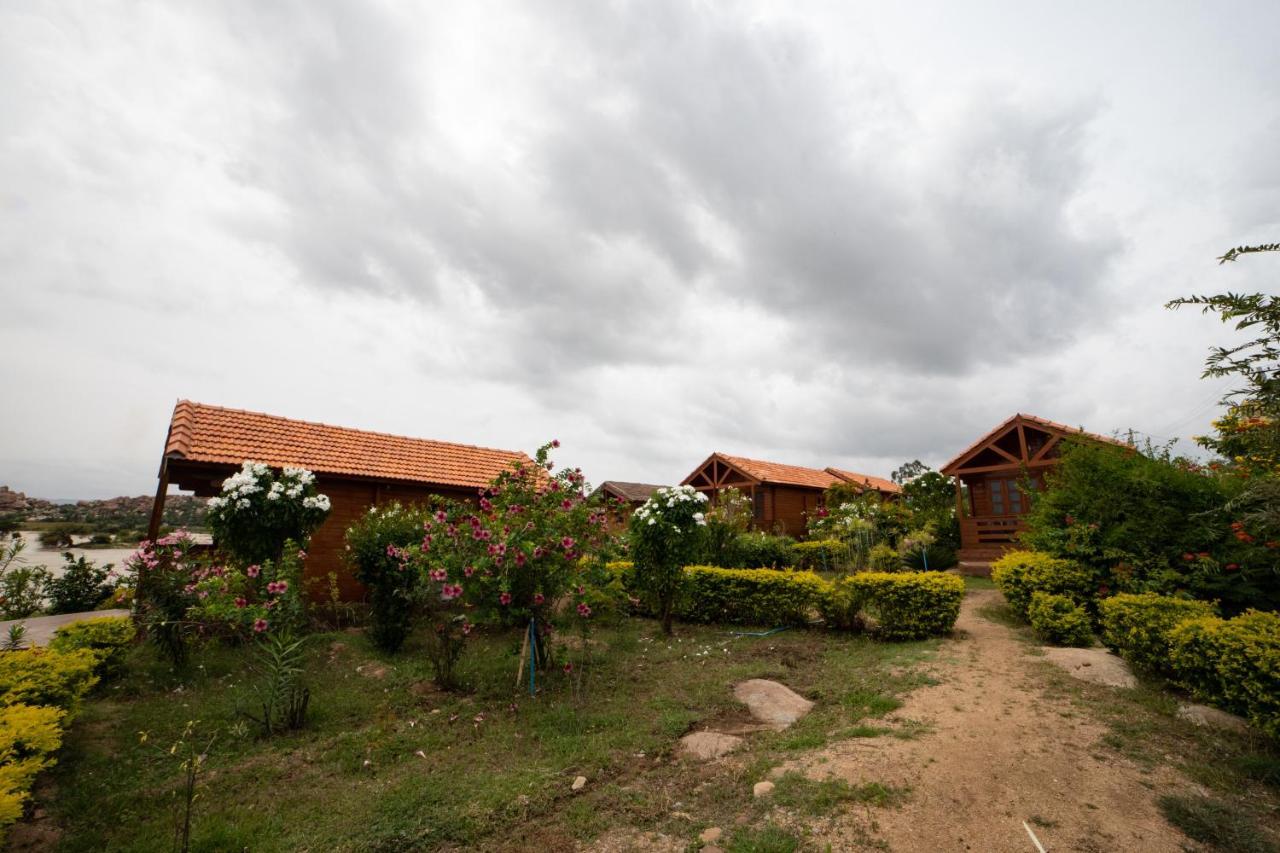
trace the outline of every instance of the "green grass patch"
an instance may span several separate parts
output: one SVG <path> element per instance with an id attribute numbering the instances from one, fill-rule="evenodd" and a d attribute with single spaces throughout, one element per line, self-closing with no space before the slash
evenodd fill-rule
<path id="1" fill-rule="evenodd" d="M 852 785 L 842 779 L 811 780 L 799 773 L 791 772 L 779 779 L 772 795 L 773 802 L 784 807 L 794 809 L 808 815 L 815 816 L 827 814 L 847 803 L 856 803 L 883 807 L 899 803 L 906 794 L 906 790 L 875 782 Z"/>
<path id="2" fill-rule="evenodd" d="M 1273 853 L 1277 849 L 1267 838 L 1257 824 L 1252 814 L 1232 803 L 1200 796 L 1185 796 L 1165 795 L 1159 799 L 1158 804 L 1166 819 L 1189 837 L 1226 853 Z"/>
<path id="3" fill-rule="evenodd" d="M 966 590 L 992 590 L 997 588 L 991 578 L 983 576 L 963 575 Z"/>
<path id="4" fill-rule="evenodd" d="M 730 840 L 727 849 L 730 853 L 792 853 L 798 849 L 800 841 L 795 835 L 773 824 L 768 824 L 760 828 L 743 828 L 736 831 Z"/>

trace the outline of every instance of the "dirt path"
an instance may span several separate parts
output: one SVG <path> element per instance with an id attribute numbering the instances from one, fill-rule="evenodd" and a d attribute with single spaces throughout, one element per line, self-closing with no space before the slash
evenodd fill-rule
<path id="1" fill-rule="evenodd" d="M 957 638 L 944 644 L 933 671 L 940 683 L 913 691 L 895 716 L 927 723 L 931 731 L 912 741 L 886 737 L 845 740 L 786 766 L 816 779 L 838 777 L 854 784 L 873 781 L 909 787 L 912 791 L 902 807 L 846 812 L 826 823 L 810 827 L 819 850 L 828 842 L 833 850 L 858 849 L 856 839 L 872 834 L 895 851 L 1033 851 L 1034 847 L 1022 824 L 1025 819 L 1048 851 L 1178 851 L 1199 849 L 1160 817 L 1155 801 L 1159 793 L 1188 784 L 1170 769 L 1143 770 L 1096 745 L 1107 729 L 1076 710 L 1043 700 L 1043 683 L 1027 647 L 1009 629 L 977 615 L 984 606 L 1000 602 L 997 591 L 973 591 L 966 597 L 957 626 Z"/>

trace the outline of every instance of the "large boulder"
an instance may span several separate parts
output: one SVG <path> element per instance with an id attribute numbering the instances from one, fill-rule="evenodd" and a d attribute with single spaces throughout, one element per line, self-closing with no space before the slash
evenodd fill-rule
<path id="1" fill-rule="evenodd" d="M 785 729 L 807 714 L 812 708 L 814 703 L 806 699 L 778 682 L 761 679 L 751 679 L 737 685 L 734 690 L 735 699 L 747 705 L 752 716 L 775 730 Z"/>

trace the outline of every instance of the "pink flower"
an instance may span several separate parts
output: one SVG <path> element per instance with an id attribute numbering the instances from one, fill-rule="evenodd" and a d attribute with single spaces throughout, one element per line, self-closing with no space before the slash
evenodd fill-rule
<path id="1" fill-rule="evenodd" d="M 251 578 L 257 578 L 261 572 L 260 566 L 256 565 L 251 565 L 246 568 L 246 575 Z"/>
<path id="2" fill-rule="evenodd" d="M 587 618 L 591 616 L 591 608 L 584 602 L 577 604 L 577 611 L 580 617 Z"/>
<path id="3" fill-rule="evenodd" d="M 560 446 L 560 441 L 557 439 L 553 439 L 551 442 L 551 447 L 555 448 L 559 448 Z"/>
<path id="4" fill-rule="evenodd" d="M 397 549 L 395 545 L 388 543 L 386 550 L 386 556 L 394 558 L 397 556 Z"/>
<path id="5" fill-rule="evenodd" d="M 533 599 L 534 605 L 541 605 L 544 603 L 545 599 L 544 595 L 540 592 L 534 594 Z"/>
<path id="6" fill-rule="evenodd" d="M 442 600 L 451 600 L 460 597 L 463 591 L 461 585 L 450 584 L 446 584 L 442 586 L 441 595 Z"/>
<path id="7" fill-rule="evenodd" d="M 579 585 L 576 591 L 578 595 L 584 595 L 586 591 L 584 585 Z"/>
<path id="8" fill-rule="evenodd" d="M 438 510 L 435 514 L 435 518 L 437 522 L 442 523 L 447 522 L 447 514 L 442 510 Z"/>
<path id="9" fill-rule="evenodd" d="M 470 578 L 474 574 L 475 570 L 474 566 L 467 565 L 463 570 L 464 576 Z"/>
<path id="10" fill-rule="evenodd" d="M 463 634 L 466 635 L 470 634 L 473 626 L 468 622 L 463 622 L 461 629 Z"/>
<path id="11" fill-rule="evenodd" d="M 488 498 L 482 497 L 479 501 L 479 505 L 482 511 L 488 512 L 493 509 L 493 504 Z"/>
<path id="12" fill-rule="evenodd" d="M 562 539 L 560 543 L 563 549 L 567 551 L 572 549 L 576 541 L 571 537 L 566 536 Z"/>
<path id="13" fill-rule="evenodd" d="M 506 592 L 502 592 L 499 596 L 499 601 L 501 605 L 505 606 L 511 604 L 512 597 L 510 593 Z"/>
<path id="14" fill-rule="evenodd" d="M 247 606 L 247 600 L 243 597 L 236 597 L 234 601 L 236 608 L 243 608 Z"/>
<path id="15" fill-rule="evenodd" d="M 573 669 L 573 666 L 571 662 L 566 662 L 563 667 L 563 671 L 567 674 L 571 673 Z"/>
<path id="16" fill-rule="evenodd" d="M 258 618 L 253 624 L 253 629 L 255 633 L 260 633 L 264 632 L 268 629 L 269 625 L 266 619 Z"/>
<path id="17" fill-rule="evenodd" d="M 447 578 L 447 571 L 443 568 L 438 568 L 430 571 L 428 575 L 430 580 L 434 582 L 444 582 Z"/>
<path id="18" fill-rule="evenodd" d="M 307 560 L 307 553 L 304 549 L 299 549 L 297 556 L 299 560 Z"/>
<path id="19" fill-rule="evenodd" d="M 540 546 L 536 546 L 533 552 L 533 558 L 538 559 L 545 555 L 545 550 Z"/>
<path id="20" fill-rule="evenodd" d="M 573 503 L 571 499 L 565 498 L 561 503 L 561 508 L 565 510 L 569 510 L 573 507 Z"/>
<path id="21" fill-rule="evenodd" d="M 526 563 L 527 558 L 523 552 L 517 552 L 515 558 L 516 565 L 519 567 L 523 567 Z"/>

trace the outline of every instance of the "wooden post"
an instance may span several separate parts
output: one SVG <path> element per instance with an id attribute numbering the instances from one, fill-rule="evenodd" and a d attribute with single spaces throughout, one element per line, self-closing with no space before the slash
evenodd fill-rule
<path id="1" fill-rule="evenodd" d="M 147 538 L 153 542 L 158 538 L 162 520 L 169 481 L 167 465 L 167 457 L 163 457 L 162 462 L 158 476 L 159 482 L 148 527 Z"/>

